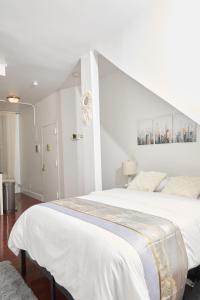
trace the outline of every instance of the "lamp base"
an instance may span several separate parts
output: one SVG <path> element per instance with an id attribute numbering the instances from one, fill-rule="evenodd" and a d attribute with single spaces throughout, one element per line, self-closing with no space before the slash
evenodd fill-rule
<path id="1" fill-rule="evenodd" d="M 128 188 L 128 186 L 132 180 L 132 175 L 128 175 L 127 186 Z"/>

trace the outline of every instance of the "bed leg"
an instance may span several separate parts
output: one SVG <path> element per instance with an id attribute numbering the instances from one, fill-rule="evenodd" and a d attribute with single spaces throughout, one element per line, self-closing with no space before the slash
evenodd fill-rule
<path id="1" fill-rule="evenodd" d="M 20 252 L 21 260 L 21 273 L 22 277 L 25 277 L 26 273 L 26 254 L 25 250 L 21 250 Z"/>
<path id="2" fill-rule="evenodd" d="M 50 281 L 51 295 L 51 300 L 56 300 L 56 285 L 55 280 L 53 276 L 51 276 Z"/>

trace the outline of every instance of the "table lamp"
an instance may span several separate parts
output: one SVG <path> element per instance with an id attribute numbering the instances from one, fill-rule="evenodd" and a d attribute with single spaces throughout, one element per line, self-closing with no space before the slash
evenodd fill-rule
<path id="1" fill-rule="evenodd" d="M 129 160 L 127 160 L 122 163 L 123 175 L 128 176 L 128 180 L 127 185 L 127 187 L 130 182 L 132 177 L 132 176 L 136 174 L 137 170 L 137 166 L 135 161 Z"/>

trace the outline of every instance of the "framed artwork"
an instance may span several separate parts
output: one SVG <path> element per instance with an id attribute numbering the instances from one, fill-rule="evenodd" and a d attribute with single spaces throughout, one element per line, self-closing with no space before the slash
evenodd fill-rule
<path id="1" fill-rule="evenodd" d="M 138 122 L 137 140 L 138 145 L 149 145 L 154 144 L 153 131 L 153 121 L 150 119 L 146 119 L 148 120 L 143 120 Z"/>
<path id="2" fill-rule="evenodd" d="M 180 113 L 176 113 L 175 115 L 174 113 L 173 124 L 173 142 L 176 143 L 184 143 L 197 142 L 197 124 L 189 118 L 184 115 Z"/>
<path id="3" fill-rule="evenodd" d="M 197 142 L 197 123 L 196 123 L 182 113 L 177 113 L 173 114 L 169 114 L 151 119 L 142 120 L 138 122 L 137 139 L 137 144 L 140 145 L 158 144 L 179 143 L 188 143 Z"/>
<path id="4" fill-rule="evenodd" d="M 171 114 L 163 116 L 159 117 L 158 117 L 153 120 L 153 129 L 155 144 L 161 144 L 172 143 L 173 141 L 173 121 L 172 114 Z"/>

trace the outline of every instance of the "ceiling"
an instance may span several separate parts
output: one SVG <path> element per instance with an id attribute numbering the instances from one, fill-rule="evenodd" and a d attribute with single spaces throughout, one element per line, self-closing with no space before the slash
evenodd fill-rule
<path id="1" fill-rule="evenodd" d="M 22 0 L 15 1 L 9 0 L 0 0 L 0 61 L 6 61 L 7 65 L 6 72 L 6 77 L 0 76 L 0 99 L 4 99 L 8 94 L 15 94 L 21 97 L 23 101 L 34 103 L 38 101 L 60 88 L 67 87 L 74 84 L 74 79 L 71 74 L 75 70 L 79 69 L 78 61 L 82 55 L 95 46 L 96 41 L 100 40 L 118 30 L 133 18 L 150 0 L 41 0 L 36 0 L 32 1 Z M 107 65 L 104 59 L 100 59 L 101 73 L 104 74 L 112 71 L 112 67 Z M 36 88 L 31 85 L 34 80 L 37 80 L 39 84 Z"/>
<path id="2" fill-rule="evenodd" d="M 72 71 L 61 85 L 59 85 L 59 89 L 63 89 L 81 85 L 81 76 L 80 78 L 81 71 L 80 60 L 76 65 L 72 70 Z M 119 71 L 119 69 L 101 55 L 98 55 L 99 75 L 100 79 L 111 74 L 115 72 Z M 5 111 L 20 112 L 27 108 L 28 107 L 23 105 L 17 104 L 13 104 L 5 102 L 0 102 L 0 111 Z M 33 93 L 34 95 L 34 89 L 38 89 L 38 87 L 34 88 L 35 87 L 31 87 Z M 35 103 L 38 101 L 35 101 L 31 103 Z M 25 101 L 20 100 L 24 103 Z M 73 75 L 78 75 L 76 76 Z"/>

